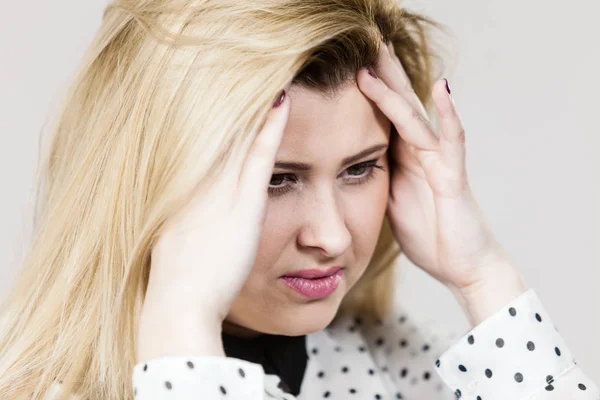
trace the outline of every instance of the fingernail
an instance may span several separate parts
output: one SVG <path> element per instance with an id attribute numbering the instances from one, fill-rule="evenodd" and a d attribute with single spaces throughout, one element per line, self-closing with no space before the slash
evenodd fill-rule
<path id="1" fill-rule="evenodd" d="M 372 66 L 368 65 L 370 66 L 367 66 L 367 70 L 370 75 L 376 79 L 378 79 L 378 78 L 375 72 L 372 67 Z"/>
<path id="2" fill-rule="evenodd" d="M 277 108 L 278 107 L 282 104 L 285 98 L 286 94 L 285 90 L 282 90 L 281 94 L 278 100 L 273 104 L 273 108 Z"/>
<path id="3" fill-rule="evenodd" d="M 451 95 L 451 92 L 448 84 L 448 80 L 445 78 L 444 77 L 446 89 L 449 95 L 450 93 Z"/>

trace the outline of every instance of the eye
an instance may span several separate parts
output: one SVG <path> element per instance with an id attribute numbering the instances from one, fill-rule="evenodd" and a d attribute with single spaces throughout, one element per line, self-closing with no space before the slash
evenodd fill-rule
<path id="1" fill-rule="evenodd" d="M 371 179 L 375 177 L 375 169 L 385 170 L 382 165 L 377 164 L 377 160 L 369 160 L 352 166 L 346 169 L 346 173 L 350 176 L 346 178 L 351 184 L 362 184 L 367 182 Z"/>
<path id="2" fill-rule="evenodd" d="M 377 160 L 370 160 L 357 164 L 353 165 L 344 170 L 341 175 L 347 184 L 352 185 L 356 185 L 366 183 L 375 177 L 376 169 L 385 170 L 385 168 L 381 165 L 377 164 Z M 293 190 L 295 185 L 298 181 L 298 178 L 293 174 L 272 174 L 268 189 L 268 194 L 274 196 L 281 195 Z"/>
<path id="3" fill-rule="evenodd" d="M 350 167 L 346 170 L 351 176 L 358 176 L 362 175 L 366 172 L 368 172 L 369 166 L 365 164 L 358 164 Z"/>
<path id="4" fill-rule="evenodd" d="M 296 181 L 296 177 L 291 174 L 274 174 L 271 178 L 268 190 L 269 194 L 277 195 L 285 193 L 291 190 L 293 185 Z M 285 184 L 286 182 L 292 182 L 287 184 Z"/>

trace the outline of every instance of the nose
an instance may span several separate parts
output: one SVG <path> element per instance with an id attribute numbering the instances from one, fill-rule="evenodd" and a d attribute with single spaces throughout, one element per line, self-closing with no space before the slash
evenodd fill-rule
<path id="1" fill-rule="evenodd" d="M 341 256 L 351 244 L 351 235 L 347 227 L 342 213 L 336 202 L 335 196 L 332 193 L 328 195 L 319 196 L 316 200 L 307 205 L 306 219 L 298 236 L 298 243 L 301 247 L 316 248 L 324 255 L 332 258 Z"/>

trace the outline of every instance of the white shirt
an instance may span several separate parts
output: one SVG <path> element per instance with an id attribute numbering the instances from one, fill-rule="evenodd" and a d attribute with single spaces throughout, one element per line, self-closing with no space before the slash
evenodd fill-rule
<path id="1" fill-rule="evenodd" d="M 398 308 L 383 322 L 367 330 L 352 317 L 342 318 L 323 330 L 307 335 L 306 342 L 309 357 L 299 396 L 295 397 L 279 388 L 280 379 L 275 375 L 265 374 L 261 365 L 230 357 L 167 356 L 136 364 L 132 379 L 135 398 L 143 400 L 170 399 L 216 399 L 245 400 L 274 399 L 297 400 L 336 399 L 398 399 L 415 400 L 434 399 L 503 400 L 600 399 L 600 390 L 581 370 L 532 288 L 452 344 L 447 336 L 426 326 L 416 327 L 406 311 Z"/>

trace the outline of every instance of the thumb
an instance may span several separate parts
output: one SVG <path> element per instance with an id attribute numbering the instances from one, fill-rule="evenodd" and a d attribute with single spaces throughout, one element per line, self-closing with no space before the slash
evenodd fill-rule
<path id="1" fill-rule="evenodd" d="M 267 115 L 265 122 L 261 130 L 257 135 L 250 149 L 240 175 L 238 191 L 238 199 L 243 200 L 244 208 L 249 208 L 258 211 L 258 215 L 256 214 L 250 217 L 255 217 L 261 220 L 263 216 L 267 195 L 268 186 L 272 173 L 277 151 L 280 145 L 284 130 L 288 119 L 290 108 L 290 101 L 285 88 L 280 93 L 275 103 Z"/>

